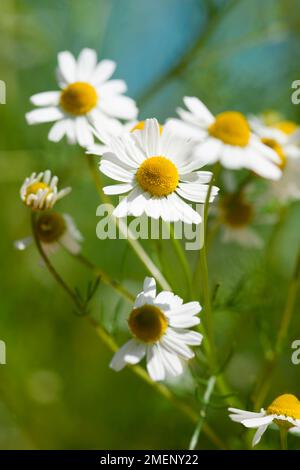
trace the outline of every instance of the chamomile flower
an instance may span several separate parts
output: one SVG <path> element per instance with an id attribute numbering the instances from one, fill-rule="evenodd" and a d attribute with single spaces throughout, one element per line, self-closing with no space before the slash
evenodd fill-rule
<path id="1" fill-rule="evenodd" d="M 63 247 L 71 253 L 75 255 L 79 253 L 81 249 L 81 243 L 84 239 L 76 226 L 72 217 L 67 214 L 62 214 L 52 211 L 40 213 L 36 220 L 36 233 L 44 251 L 47 255 L 51 254 Z M 19 240 L 14 243 L 15 247 L 19 250 L 24 250 L 33 241 L 31 236 L 21 240 Z"/>
<path id="2" fill-rule="evenodd" d="M 38 174 L 32 172 L 31 176 L 26 178 L 20 190 L 20 196 L 25 205 L 35 210 L 41 211 L 51 209 L 57 201 L 66 195 L 71 191 L 70 186 L 59 191 L 57 187 L 58 180 L 58 176 L 51 176 L 51 170 L 46 170 L 45 172 L 41 172 Z"/>
<path id="3" fill-rule="evenodd" d="M 184 304 L 181 298 L 168 291 L 163 291 L 156 295 L 156 286 L 154 278 L 145 278 L 143 290 L 136 299 L 128 320 L 128 325 L 133 338 L 123 345 L 115 354 L 110 364 L 111 368 L 119 372 L 127 364 L 138 364 L 146 355 L 147 370 L 153 381 L 160 381 L 169 376 L 177 376 L 183 373 L 183 365 L 182 361 L 186 361 L 195 356 L 189 346 L 196 346 L 202 343 L 202 334 L 188 329 L 200 323 L 200 319 L 197 315 L 201 309 L 199 302 L 191 302 Z"/>
<path id="4" fill-rule="evenodd" d="M 84 49 L 80 53 L 77 62 L 71 52 L 65 51 L 58 53 L 58 62 L 57 79 L 61 90 L 40 93 L 32 96 L 30 101 L 39 108 L 26 114 L 27 122 L 33 124 L 48 122 L 55 122 L 48 135 L 50 141 L 59 142 L 65 135 L 69 143 L 77 143 L 84 147 L 92 145 L 94 139 L 91 123 L 101 127 L 109 134 L 114 134 L 122 129 L 122 125 L 119 119 L 126 120 L 133 120 L 137 115 L 137 110 L 134 100 L 122 94 L 127 90 L 126 83 L 122 80 L 109 80 L 116 67 L 116 62 L 109 60 L 102 60 L 98 64 L 96 51 L 89 49 Z"/>
<path id="5" fill-rule="evenodd" d="M 255 412 L 250 412 L 234 408 L 229 408 L 230 415 L 229 416 L 233 421 L 238 422 L 249 428 L 257 428 L 257 431 L 254 436 L 252 444 L 254 446 L 258 444 L 263 434 L 271 423 L 275 423 L 279 428 L 283 428 L 293 433 L 300 431 L 300 403 L 296 396 L 289 394 L 283 394 L 278 397 L 270 404 L 266 410 L 262 409 L 259 413 Z"/>
<path id="6" fill-rule="evenodd" d="M 226 111 L 221 113 L 214 117 L 205 105 L 196 97 L 185 97 L 184 102 L 188 110 L 177 109 L 180 119 L 170 119 L 169 122 L 177 134 L 191 139 L 195 142 L 194 152 L 194 156 L 201 161 L 212 164 L 218 161 L 225 167 L 229 169 L 237 169 L 246 168 L 265 178 L 275 180 L 279 179 L 281 175 L 281 171 L 278 165 L 280 161 L 276 152 L 272 149 L 262 143 L 258 137 L 251 133 L 249 125 L 246 118 L 242 113 L 235 111 Z"/>
<path id="7" fill-rule="evenodd" d="M 256 217 L 254 206 L 246 199 L 243 193 L 238 192 L 236 193 L 229 193 L 224 195 L 219 201 L 219 212 L 218 217 L 223 229 L 222 237 L 224 242 L 235 242 L 243 246 L 261 248 L 263 245 L 263 241 L 253 227 Z"/>
<path id="8" fill-rule="evenodd" d="M 287 202 L 290 200 L 295 200 L 300 199 L 300 127 L 295 123 L 291 121 L 275 121 L 268 125 L 265 121 L 264 116 L 258 117 L 252 116 L 248 119 L 253 130 L 261 139 L 264 144 L 276 151 L 280 159 L 279 165 L 282 171 L 282 176 L 279 181 L 273 182 L 270 189 L 271 195 L 281 202 Z"/>
<path id="9" fill-rule="evenodd" d="M 182 199 L 198 203 L 205 203 L 208 190 L 208 184 L 212 177 L 212 173 L 205 171 L 196 171 L 202 166 L 194 159 L 190 157 L 193 143 L 175 136 L 166 125 L 162 133 L 157 119 L 146 119 L 143 130 L 137 130 L 119 138 L 111 139 L 108 145 L 111 151 L 104 154 L 100 161 L 100 171 L 111 178 L 121 183 L 103 188 L 105 194 L 116 195 L 129 193 L 119 204 L 112 213 L 117 217 L 123 217 L 127 215 L 140 216 L 144 213 L 148 216 L 156 219 L 161 218 L 167 222 L 183 221 L 188 224 L 198 224 L 202 221 L 200 215 Z M 210 199 L 212 202 L 219 189 L 213 186 Z"/>

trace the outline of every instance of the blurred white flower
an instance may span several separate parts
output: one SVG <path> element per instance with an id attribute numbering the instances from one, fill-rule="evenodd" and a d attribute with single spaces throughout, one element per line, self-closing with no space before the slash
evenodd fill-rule
<path id="1" fill-rule="evenodd" d="M 192 143 L 173 134 L 166 125 L 162 133 L 157 119 L 146 119 L 143 130 L 136 130 L 119 138 L 112 138 L 108 144 L 110 151 L 104 154 L 100 162 L 100 171 L 110 178 L 120 182 L 120 184 L 104 187 L 105 194 L 119 194 L 130 193 L 119 204 L 113 213 L 116 217 L 123 217 L 127 215 L 140 216 L 144 213 L 148 216 L 156 219 L 160 217 L 167 222 L 183 221 L 188 224 L 198 224 L 202 221 L 200 215 L 182 199 L 203 204 L 205 204 L 209 184 L 213 173 L 205 171 L 197 171 L 202 165 L 191 157 Z M 210 202 L 214 199 L 218 191 L 218 187 L 212 186 Z"/>
<path id="2" fill-rule="evenodd" d="M 138 364 L 146 355 L 147 369 L 150 376 L 154 381 L 163 380 L 169 376 L 177 376 L 183 373 L 182 359 L 186 361 L 195 356 L 189 345 L 196 346 L 202 343 L 202 334 L 188 329 L 200 323 L 200 319 L 197 315 L 201 310 L 200 304 L 196 302 L 183 303 L 182 299 L 170 292 L 164 290 L 156 296 L 156 286 L 154 278 L 145 278 L 143 290 L 137 297 L 128 321 L 129 328 L 134 338 L 130 340 L 117 351 L 111 362 L 110 367 L 117 371 L 123 369 L 126 364 Z"/>
<path id="3" fill-rule="evenodd" d="M 47 210 L 52 208 L 57 201 L 65 196 L 71 191 L 70 186 L 59 191 L 57 187 L 58 180 L 58 176 L 51 176 L 51 170 L 46 170 L 45 172 L 41 172 L 38 174 L 32 172 L 31 176 L 26 178 L 20 190 L 20 195 L 22 200 L 26 206 L 30 207 L 34 210 Z"/>
<path id="4" fill-rule="evenodd" d="M 58 63 L 57 78 L 61 91 L 52 91 L 39 93 L 31 97 L 31 102 L 39 108 L 25 114 L 28 124 L 35 124 L 55 121 L 48 135 L 50 141 L 59 142 L 65 135 L 69 143 L 77 143 L 85 148 L 94 143 L 92 124 L 101 128 L 109 134 L 117 134 L 123 126 L 119 120 L 134 120 L 138 112 L 134 100 L 122 94 L 127 91 L 126 83 L 122 80 L 109 80 L 116 67 L 116 62 L 109 60 L 103 60 L 97 64 L 97 54 L 95 50 L 89 49 L 84 49 L 80 53 L 77 62 L 71 52 L 65 51 L 58 53 Z"/>
<path id="5" fill-rule="evenodd" d="M 61 214 L 52 211 L 41 213 L 36 220 L 36 232 L 43 249 L 47 256 L 55 252 L 63 247 L 72 254 L 78 254 L 81 249 L 81 243 L 84 239 L 76 226 L 72 217 L 67 214 Z M 14 246 L 19 250 L 24 250 L 33 240 L 31 236 L 24 239 L 15 241 Z"/>
<path id="6" fill-rule="evenodd" d="M 171 119 L 168 121 L 177 135 L 189 138 L 195 143 L 194 150 L 194 155 L 199 161 L 208 164 L 212 164 L 218 161 L 225 167 L 233 170 L 244 168 L 248 169 L 265 178 L 276 180 L 281 177 L 281 171 L 277 164 L 281 162 L 276 152 L 262 143 L 258 137 L 251 133 L 247 120 L 242 113 L 234 111 L 228 111 L 221 113 L 214 117 L 205 105 L 196 97 L 185 97 L 184 102 L 188 110 L 177 108 L 180 119 Z"/>
<path id="7" fill-rule="evenodd" d="M 261 409 L 261 412 L 250 412 L 234 408 L 229 408 L 230 415 L 229 416 L 233 421 L 238 422 L 249 428 L 257 428 L 257 431 L 254 436 L 252 443 L 253 446 L 257 445 L 260 441 L 262 436 L 270 424 L 274 422 L 278 427 L 282 427 L 292 433 L 298 433 L 300 430 L 300 401 L 293 395 L 289 394 L 285 394 L 278 397 L 268 406 L 267 410 Z"/>
<path id="8" fill-rule="evenodd" d="M 284 203 L 290 200 L 295 200 L 300 199 L 300 127 L 292 121 L 276 121 L 271 124 L 267 124 L 263 114 L 262 116 L 252 116 L 248 119 L 253 130 L 261 139 L 264 144 L 276 151 L 280 159 L 280 167 L 282 171 L 282 176 L 279 181 L 272 182 L 270 189 L 270 195 L 279 201 Z"/>

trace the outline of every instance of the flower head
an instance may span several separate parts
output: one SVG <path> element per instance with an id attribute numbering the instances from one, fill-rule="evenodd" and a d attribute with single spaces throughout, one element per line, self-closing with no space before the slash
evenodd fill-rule
<path id="1" fill-rule="evenodd" d="M 259 413 L 246 411 L 234 408 L 229 408 L 230 415 L 229 416 L 233 421 L 238 422 L 249 428 L 257 428 L 252 444 L 254 446 L 258 444 L 263 434 L 269 425 L 273 422 L 279 427 L 283 427 L 289 431 L 294 432 L 300 430 L 300 402 L 297 397 L 291 394 L 283 394 L 278 397 L 268 406 L 266 410 L 262 409 Z"/>
<path id="2" fill-rule="evenodd" d="M 128 320 L 128 325 L 133 338 L 120 348 L 112 359 L 110 367 L 117 371 L 123 369 L 126 364 L 138 364 L 146 355 L 147 369 L 150 376 L 154 381 L 164 380 L 168 376 L 179 376 L 183 371 L 182 360 L 190 360 L 194 355 L 189 345 L 195 346 L 201 344 L 202 334 L 188 329 L 200 323 L 200 319 L 196 315 L 200 312 L 201 308 L 198 302 L 183 303 L 182 299 L 170 292 L 164 290 L 156 296 L 156 287 L 154 278 L 145 278 L 143 290 L 136 299 Z"/>
<path id="3" fill-rule="evenodd" d="M 26 178 L 20 190 L 20 196 L 25 205 L 39 211 L 51 209 L 57 201 L 66 195 L 71 191 L 70 186 L 59 191 L 57 187 L 58 180 L 58 176 L 51 176 L 51 170 L 47 170 L 38 174 L 32 172 L 31 176 Z"/>
<path id="4" fill-rule="evenodd" d="M 36 220 L 36 234 L 41 244 L 44 251 L 47 255 L 51 254 L 57 251 L 60 247 L 64 247 L 68 251 L 73 254 L 78 254 L 81 249 L 81 243 L 83 238 L 71 216 L 67 214 L 62 214 L 52 211 L 46 211 L 39 214 Z M 17 240 L 14 244 L 17 249 L 24 250 L 32 241 L 32 237 L 28 237 L 22 240 Z"/>
<path id="5" fill-rule="evenodd" d="M 279 181 L 273 182 L 269 192 L 274 197 L 281 202 L 286 202 L 290 200 L 296 200 L 300 199 L 300 127 L 292 121 L 277 120 L 270 123 L 266 120 L 264 116 L 252 116 L 248 119 L 253 130 L 260 138 L 263 143 L 273 149 L 277 154 L 280 160 L 279 166 L 282 171 L 282 176 Z"/>
<path id="6" fill-rule="evenodd" d="M 143 130 L 138 129 L 119 138 L 112 138 L 108 144 L 110 152 L 104 154 L 100 162 L 100 171 L 111 178 L 121 183 L 103 188 L 105 194 L 122 194 L 129 193 L 114 210 L 114 216 L 123 217 L 127 215 L 140 216 L 144 213 L 148 216 L 156 219 L 160 217 L 168 222 L 182 221 L 189 224 L 202 222 L 200 215 L 183 200 L 205 204 L 209 184 L 213 173 L 205 171 L 197 171 L 202 165 L 191 157 L 192 142 L 176 137 L 166 125 L 162 133 L 157 119 L 146 119 Z M 213 201 L 219 189 L 213 186 L 211 192 L 210 201 Z"/>
<path id="7" fill-rule="evenodd" d="M 276 180 L 280 178 L 281 172 L 278 166 L 279 158 L 275 151 L 261 142 L 260 139 L 251 132 L 247 119 L 242 113 L 235 111 L 226 111 L 214 116 L 200 100 L 195 97 L 185 97 L 184 102 L 188 110 L 177 109 L 180 119 L 170 119 L 169 122 L 175 132 L 179 135 L 190 138 L 195 143 L 194 150 L 194 155 L 201 161 L 205 161 L 212 164 L 218 161 L 225 167 L 231 169 L 235 169 L 246 168 L 254 172 L 263 177 Z"/>
<path id="8" fill-rule="evenodd" d="M 134 100 L 122 94 L 127 90 L 126 83 L 122 80 L 109 80 L 116 67 L 116 63 L 110 60 L 104 60 L 98 63 L 96 51 L 89 49 L 84 49 L 80 53 L 77 62 L 71 52 L 65 51 L 58 53 L 58 62 L 57 79 L 61 90 L 40 93 L 32 96 L 30 101 L 39 108 L 29 112 L 26 117 L 29 124 L 36 124 L 46 122 L 55 122 L 48 135 L 50 141 L 59 142 L 65 135 L 69 143 L 77 143 L 85 147 L 93 144 L 93 125 L 99 126 L 109 134 L 121 133 L 122 125 L 119 119 L 130 120 L 136 118 L 137 110 Z"/>

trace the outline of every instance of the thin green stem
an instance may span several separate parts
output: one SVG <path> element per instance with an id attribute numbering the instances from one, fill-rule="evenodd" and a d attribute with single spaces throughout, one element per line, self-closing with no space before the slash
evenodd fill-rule
<path id="1" fill-rule="evenodd" d="M 190 267 L 187 260 L 186 255 L 181 244 L 179 240 L 175 238 L 174 228 L 173 228 L 171 224 L 170 225 L 170 233 L 172 244 L 182 268 L 184 274 L 187 282 L 188 288 L 189 297 L 193 299 L 193 288 L 191 272 Z"/>
<path id="2" fill-rule="evenodd" d="M 94 264 L 88 259 L 80 253 L 72 255 L 72 256 L 87 268 L 93 272 L 98 278 L 107 285 L 111 287 L 121 296 L 129 302 L 133 302 L 135 298 L 120 282 L 112 278 L 105 272 L 99 267 Z"/>
<path id="3" fill-rule="evenodd" d="M 260 409 L 270 389 L 274 372 L 277 366 L 278 360 L 284 346 L 294 311 L 300 284 L 300 247 L 299 247 L 292 275 L 288 289 L 285 306 L 281 318 L 276 342 L 272 357 L 267 362 L 264 367 L 259 384 L 256 390 L 254 402 L 255 409 Z"/>
<path id="4" fill-rule="evenodd" d="M 288 432 L 286 428 L 280 427 L 280 440 L 281 450 L 288 450 L 287 442 L 287 438 Z"/>
<path id="5" fill-rule="evenodd" d="M 145 382 L 152 387 L 155 391 L 168 400 L 180 411 L 192 421 L 197 423 L 198 416 L 195 410 L 189 405 L 183 402 L 174 395 L 168 388 L 161 384 L 152 381 L 146 372 L 142 367 L 137 365 L 128 367 Z M 62 278 L 51 263 L 43 249 L 36 230 L 36 215 L 32 210 L 32 215 L 31 220 L 33 236 L 38 250 L 47 268 L 57 282 L 63 289 L 78 309 L 81 309 L 82 307 L 73 291 Z M 98 336 L 111 352 L 117 352 L 118 346 L 109 333 L 90 315 L 84 315 L 84 317 L 94 329 Z M 208 438 L 219 448 L 224 449 L 227 448 L 222 441 L 206 423 L 203 429 Z"/>
<path id="6" fill-rule="evenodd" d="M 199 419 L 191 439 L 189 446 L 189 450 L 194 450 L 196 447 L 198 443 L 201 432 L 206 418 L 207 410 L 210 400 L 212 394 L 215 386 L 216 381 L 216 377 L 212 376 L 208 381 L 206 390 L 205 391 L 203 399 L 203 406 L 201 410 Z"/>
<path id="7" fill-rule="evenodd" d="M 126 225 L 123 221 L 116 218 L 112 218 L 112 219 L 118 228 L 123 238 L 127 239 L 128 243 L 129 243 L 136 254 L 147 269 L 150 274 L 154 277 L 164 290 L 171 290 L 171 288 L 164 276 L 153 262 L 147 253 L 139 242 L 135 239 Z M 104 193 L 102 189 L 103 185 L 102 184 L 101 175 L 97 168 L 96 169 L 94 158 L 91 156 L 86 156 L 86 158 L 93 181 L 94 180 L 97 191 L 100 199 L 102 203 L 108 204 L 112 204 L 110 198 L 106 195 Z"/>

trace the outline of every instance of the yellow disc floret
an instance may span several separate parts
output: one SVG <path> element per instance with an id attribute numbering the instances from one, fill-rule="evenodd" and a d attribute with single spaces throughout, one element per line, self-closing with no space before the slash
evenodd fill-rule
<path id="1" fill-rule="evenodd" d="M 38 237 L 42 242 L 47 243 L 53 243 L 59 240 L 64 233 L 66 229 L 66 223 L 63 217 L 59 214 L 55 212 L 49 212 L 39 216 L 36 223 L 36 228 Z"/>
<path id="2" fill-rule="evenodd" d="M 295 122 L 287 120 L 285 121 L 280 121 L 275 124 L 274 127 L 280 130 L 284 133 L 288 135 L 290 135 L 296 130 L 298 126 Z"/>
<path id="3" fill-rule="evenodd" d="M 220 140 L 226 144 L 237 146 L 244 147 L 248 144 L 250 137 L 250 129 L 247 121 L 245 117 L 241 113 L 233 111 L 228 111 L 217 115 L 214 123 L 210 126 L 208 130 L 210 135 Z"/>
<path id="4" fill-rule="evenodd" d="M 222 220 L 225 224 L 234 228 L 241 228 L 246 226 L 250 224 L 254 217 L 254 213 L 252 205 L 246 201 L 241 194 L 228 194 L 221 200 L 220 204 L 221 214 Z"/>
<path id="5" fill-rule="evenodd" d="M 37 182 L 30 184 L 26 189 L 26 191 L 24 199 L 25 204 L 30 205 L 31 205 L 32 201 L 30 197 L 29 196 L 33 195 L 37 195 L 40 190 L 44 191 L 48 194 L 47 195 L 53 192 L 52 190 L 46 183 L 42 182 Z"/>
<path id="6" fill-rule="evenodd" d="M 137 130 L 144 130 L 145 125 L 145 121 L 141 121 L 139 122 L 133 127 L 132 128 L 130 131 L 131 132 L 133 132 Z M 160 130 L 160 134 L 162 134 L 163 128 L 163 126 L 161 125 L 159 125 Z"/>
<path id="7" fill-rule="evenodd" d="M 61 107 L 68 113 L 75 115 L 82 115 L 86 114 L 90 111 L 97 105 L 98 97 L 97 93 L 94 87 L 88 83 L 82 82 L 74 82 L 66 87 L 61 93 L 60 102 Z"/>
<path id="8" fill-rule="evenodd" d="M 278 397 L 271 403 L 267 409 L 267 414 L 284 415 L 282 416 L 289 417 L 295 419 L 300 419 L 300 402 L 297 397 L 291 394 L 283 394 Z M 280 426 L 289 427 L 293 425 L 288 422 L 283 420 L 277 419 L 274 421 Z"/>
<path id="9" fill-rule="evenodd" d="M 280 169 L 284 169 L 284 168 L 286 164 L 286 160 L 287 160 L 283 150 L 281 146 L 276 140 L 269 138 L 263 138 L 261 139 L 262 143 L 263 143 L 275 151 L 280 159 L 280 161 L 278 164 L 278 165 Z"/>
<path id="10" fill-rule="evenodd" d="M 179 176 L 178 171 L 174 163 L 167 158 L 162 156 L 153 156 L 145 160 L 138 169 L 136 176 L 137 181 L 143 190 L 150 193 L 153 196 L 162 197 L 172 193 L 177 187 L 179 180 Z"/>
<path id="11" fill-rule="evenodd" d="M 138 308 L 132 310 L 128 321 L 129 327 L 132 333 L 137 339 L 146 343 L 153 343 L 158 341 L 162 336 L 165 332 L 168 326 L 167 318 L 164 314 L 158 307 L 151 305 L 146 304 Z"/>

